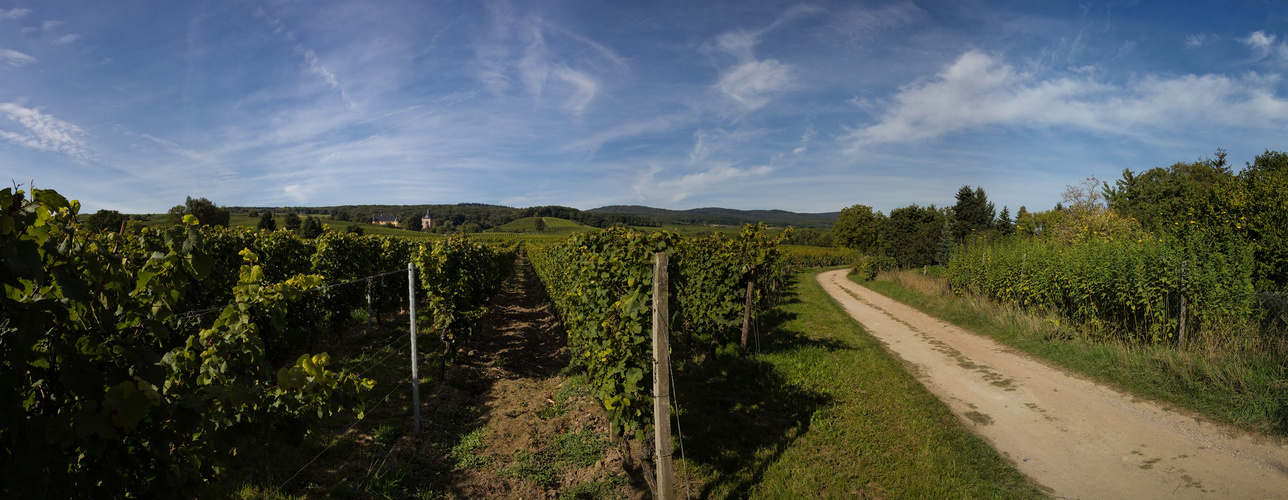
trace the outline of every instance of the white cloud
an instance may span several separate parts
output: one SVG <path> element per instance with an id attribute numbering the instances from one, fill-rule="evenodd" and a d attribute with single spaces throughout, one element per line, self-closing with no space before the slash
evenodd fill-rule
<path id="1" fill-rule="evenodd" d="M 19 19 L 24 17 L 30 13 L 30 9 L 20 8 L 15 8 L 5 11 L 7 10 L 0 9 L 0 19 Z"/>
<path id="2" fill-rule="evenodd" d="M 1262 31 L 1257 31 L 1250 34 L 1245 38 L 1239 40 L 1260 53 L 1258 60 L 1272 57 L 1284 62 L 1288 62 L 1288 42 L 1276 42 L 1277 37 L 1273 34 L 1268 34 Z"/>
<path id="3" fill-rule="evenodd" d="M 0 48 L 0 64 L 6 65 L 10 67 L 20 67 L 26 64 L 37 62 L 37 59 L 28 55 L 9 49 Z"/>
<path id="4" fill-rule="evenodd" d="M 56 45 L 60 45 L 72 42 L 80 38 L 80 35 L 76 34 L 68 34 L 55 39 L 52 43 Z"/>
<path id="5" fill-rule="evenodd" d="M 316 189 L 312 186 L 305 186 L 299 183 L 286 185 L 283 189 L 284 194 L 294 200 L 302 203 L 308 201 L 310 197 Z"/>
<path id="6" fill-rule="evenodd" d="M 42 28 L 44 31 L 48 31 L 65 23 L 62 21 L 52 20 L 42 22 Z"/>
<path id="7" fill-rule="evenodd" d="M 766 165 L 744 168 L 735 168 L 728 162 L 718 162 L 706 170 L 685 175 L 673 179 L 657 180 L 658 175 L 663 171 L 661 166 L 652 163 L 647 172 L 640 176 L 634 186 L 635 193 L 645 199 L 660 199 L 672 204 L 677 203 L 698 192 L 708 192 L 718 187 L 725 186 L 742 179 L 765 176 L 773 171 L 773 167 Z"/>
<path id="8" fill-rule="evenodd" d="M 750 61 L 737 66 L 726 72 L 716 84 L 716 88 L 729 97 L 743 105 L 746 109 L 753 110 L 762 107 L 770 102 L 772 94 L 788 89 L 792 83 L 789 66 L 773 59 L 761 61 Z"/>
<path id="9" fill-rule="evenodd" d="M 594 99 L 598 91 L 599 85 L 595 79 L 585 73 L 564 67 L 559 67 L 554 72 L 556 76 L 573 87 L 573 92 L 566 102 L 565 107 L 575 115 L 580 116 Z"/>
<path id="10" fill-rule="evenodd" d="M 1251 73 L 1239 78 L 1220 75 L 1147 76 L 1124 86 L 1107 85 L 1088 78 L 1040 78 L 1032 73 L 1022 72 L 983 52 L 969 51 L 944 68 L 938 75 L 902 87 L 877 123 L 849 130 L 846 139 L 854 150 L 880 143 L 915 142 L 965 130 L 997 126 L 1041 127 L 1064 126 L 1149 140 L 1158 131 L 1192 133 L 1210 127 L 1265 129 L 1288 125 L 1288 101 L 1276 95 L 1278 78 Z"/>
<path id="11" fill-rule="evenodd" d="M 1214 38 L 1206 34 L 1191 34 L 1186 36 L 1184 44 L 1185 48 L 1197 48 L 1203 46 Z"/>
<path id="12" fill-rule="evenodd" d="M 0 112 L 11 121 L 21 125 L 23 129 L 17 132 L 9 130 L 0 130 L 0 137 L 22 146 L 43 151 L 56 152 L 78 159 L 85 159 L 84 144 L 80 137 L 86 133 L 78 126 L 59 120 L 36 109 L 28 108 L 17 102 L 0 103 Z"/>

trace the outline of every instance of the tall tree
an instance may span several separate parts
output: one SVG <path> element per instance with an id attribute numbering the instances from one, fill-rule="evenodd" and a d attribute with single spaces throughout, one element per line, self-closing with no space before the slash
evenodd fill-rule
<path id="1" fill-rule="evenodd" d="M 833 233 L 835 242 L 842 247 L 856 249 L 863 252 L 869 252 L 876 251 L 880 246 L 880 232 L 882 216 L 880 212 L 874 212 L 870 206 L 856 204 L 841 211 L 836 222 L 833 226 Z"/>
<path id="2" fill-rule="evenodd" d="M 284 217 L 284 228 L 288 230 L 295 231 L 300 229 L 302 221 L 298 214 L 294 211 L 288 211 Z"/>
<path id="3" fill-rule="evenodd" d="M 278 228 L 272 210 L 265 210 L 262 214 L 258 223 L 258 228 L 262 230 L 274 231 Z"/>
<path id="4" fill-rule="evenodd" d="M 1004 236 L 1009 236 L 1015 233 L 1015 226 L 1010 217 L 1008 208 L 1005 205 L 998 217 L 996 226 L 999 232 Z"/>
<path id="5" fill-rule="evenodd" d="M 129 217 L 114 210 L 110 210 L 102 209 L 88 217 L 85 228 L 92 232 L 117 232 L 121 231 L 123 226 Z"/>
<path id="6" fill-rule="evenodd" d="M 912 267 L 927 265 L 935 262 L 940 248 L 940 240 L 946 216 L 933 205 L 922 207 L 914 204 L 909 206 L 894 209 L 882 223 L 881 238 L 885 254 L 896 259 L 900 265 Z"/>
<path id="7" fill-rule="evenodd" d="M 201 225 L 228 227 L 230 219 L 230 213 L 226 208 L 217 206 L 211 201 L 203 197 L 195 199 L 187 196 L 185 204 L 186 214 L 195 215 Z"/>
<path id="8" fill-rule="evenodd" d="M 311 239 L 320 236 L 324 231 L 323 225 L 315 218 L 309 215 L 302 223 L 300 227 L 300 237 Z"/>
<path id="9" fill-rule="evenodd" d="M 972 233 L 981 233 L 991 228 L 996 214 L 994 204 L 989 202 L 982 187 L 978 187 L 973 190 L 965 184 L 959 190 L 956 196 L 956 204 L 953 208 L 954 222 L 952 230 L 954 238 L 959 241 L 963 240 Z"/>

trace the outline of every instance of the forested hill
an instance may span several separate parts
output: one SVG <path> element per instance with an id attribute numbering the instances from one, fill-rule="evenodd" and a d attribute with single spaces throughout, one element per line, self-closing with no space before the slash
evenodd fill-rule
<path id="1" fill-rule="evenodd" d="M 819 213 L 798 213 L 781 210 L 740 210 L 721 208 L 699 208 L 679 211 L 635 205 L 611 205 L 587 210 L 594 213 L 605 213 L 628 214 L 645 216 L 663 223 L 676 224 L 709 225 L 737 225 L 760 222 L 775 226 L 813 227 L 820 228 L 830 227 L 837 219 L 839 212 Z"/>

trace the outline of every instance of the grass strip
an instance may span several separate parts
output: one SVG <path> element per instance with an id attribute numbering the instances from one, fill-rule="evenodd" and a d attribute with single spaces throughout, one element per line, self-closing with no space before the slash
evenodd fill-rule
<path id="1" fill-rule="evenodd" d="M 1261 353 L 1209 353 L 1180 351 L 1170 346 L 1145 346 L 1087 339 L 1054 316 L 1029 313 L 1014 307 L 1005 307 L 977 297 L 959 297 L 952 295 L 933 277 L 922 277 L 913 272 L 904 272 L 872 281 L 855 281 L 883 295 L 968 330 L 985 335 L 1070 371 L 1136 396 L 1163 402 L 1245 430 L 1288 437 L 1288 360 Z"/>
<path id="2" fill-rule="evenodd" d="M 702 497 L 827 498 L 901 497 L 906 498 L 1039 498 L 1043 494 L 981 438 L 969 432 L 947 407 L 905 371 L 904 367 L 840 308 L 815 280 L 818 268 L 798 273 L 796 286 L 775 317 L 765 318 L 759 353 L 739 362 L 735 350 L 722 350 L 713 358 L 677 347 L 676 389 L 690 481 L 676 489 Z M 677 464 L 677 481 L 684 482 L 684 473 Z"/>

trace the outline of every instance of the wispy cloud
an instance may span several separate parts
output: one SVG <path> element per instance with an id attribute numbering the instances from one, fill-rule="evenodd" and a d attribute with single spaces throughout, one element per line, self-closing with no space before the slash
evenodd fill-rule
<path id="1" fill-rule="evenodd" d="M 32 63 L 37 62 L 37 59 L 31 56 L 10 49 L 0 48 L 0 64 L 15 68 Z"/>
<path id="2" fill-rule="evenodd" d="M 80 34 L 69 34 L 59 37 L 51 42 L 56 45 L 60 45 L 70 43 L 80 38 Z"/>
<path id="3" fill-rule="evenodd" d="M 736 181 L 769 175 L 773 170 L 773 166 L 765 165 L 743 168 L 738 168 L 727 162 L 717 162 L 708 169 L 668 179 L 658 179 L 665 169 L 656 163 L 651 164 L 649 170 L 640 176 L 634 185 L 634 189 L 637 195 L 644 200 L 661 201 L 672 204 L 682 201 L 699 192 L 707 194 L 722 186 L 727 188 Z"/>
<path id="4" fill-rule="evenodd" d="M 270 15 L 260 7 L 255 11 L 255 16 L 266 19 L 273 32 L 286 38 L 292 44 L 294 48 L 308 63 L 310 72 L 321 77 L 331 89 L 338 91 L 342 100 L 351 108 L 356 108 L 357 104 L 350 96 L 337 77 L 322 61 L 316 52 L 301 42 L 293 31 L 288 29 L 283 21 Z"/>
<path id="5" fill-rule="evenodd" d="M 926 11 L 911 1 L 903 1 L 873 9 L 863 6 L 850 8 L 831 17 L 828 28 L 830 37 L 851 45 L 859 45 L 869 42 L 882 32 L 910 25 L 923 20 L 929 15 Z"/>
<path id="6" fill-rule="evenodd" d="M 1258 60 L 1269 58 L 1277 59 L 1284 62 L 1288 62 L 1288 42 L 1276 42 L 1277 38 L 1276 34 L 1268 34 L 1263 31 L 1256 31 L 1239 40 L 1259 53 Z"/>
<path id="7" fill-rule="evenodd" d="M 79 160 L 86 159 L 85 146 L 81 138 L 85 133 L 80 127 L 53 117 L 36 109 L 28 108 L 17 102 L 0 103 L 0 111 L 8 120 L 22 126 L 18 131 L 0 130 L 0 137 L 22 146 L 43 151 L 60 153 Z"/>
<path id="8" fill-rule="evenodd" d="M 767 26 L 758 30 L 738 30 L 722 33 L 715 38 L 714 48 L 733 56 L 737 62 L 726 68 L 713 88 L 733 101 L 742 112 L 752 111 L 768 105 L 777 94 L 790 89 L 794 84 L 791 65 L 772 58 L 760 60 L 755 56 L 755 49 L 761 37 L 798 18 L 823 12 L 819 8 L 806 5 L 797 5 L 789 9 Z"/>
<path id="9" fill-rule="evenodd" d="M 737 65 L 726 72 L 716 84 L 716 88 L 724 94 L 739 103 L 748 111 L 763 107 L 770 102 L 773 95 L 790 87 L 792 83 L 789 66 L 774 59 L 768 59 L 761 61 L 754 60 Z"/>
<path id="10" fill-rule="evenodd" d="M 1197 48 L 1201 47 L 1215 39 L 1215 37 L 1207 34 L 1190 34 L 1186 36 L 1184 44 L 1185 48 Z"/>
<path id="11" fill-rule="evenodd" d="M 31 12 L 30 9 L 20 8 L 13 8 L 15 9 L 6 10 L 0 9 L 0 19 L 20 19 L 24 17 Z"/>
<path id="12" fill-rule="evenodd" d="M 874 144 L 915 142 L 965 130 L 996 126 L 1040 127 L 1063 126 L 1148 140 L 1159 131 L 1195 130 L 1215 126 L 1245 129 L 1288 125 L 1288 101 L 1276 94 L 1278 78 L 1250 73 L 1241 77 L 1218 75 L 1147 76 L 1120 87 L 1085 78 L 1060 77 L 1043 79 L 1031 72 L 1022 72 L 990 55 L 977 51 L 968 51 L 931 78 L 902 87 L 878 123 L 848 130 L 846 138 L 854 151 Z"/>

